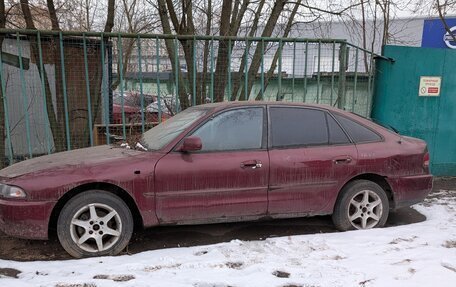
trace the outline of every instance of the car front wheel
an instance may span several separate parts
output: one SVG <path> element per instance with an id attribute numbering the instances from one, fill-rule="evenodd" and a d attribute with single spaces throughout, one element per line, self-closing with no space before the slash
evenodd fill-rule
<path id="1" fill-rule="evenodd" d="M 332 218 L 336 228 L 342 231 L 357 229 L 369 229 L 378 227 L 382 227 L 385 225 L 389 211 L 389 204 L 387 196 L 384 190 L 377 184 L 373 182 L 365 180 L 356 180 L 346 185 L 341 192 L 341 195 L 336 204 Z"/>
<path id="2" fill-rule="evenodd" d="M 133 230 L 133 221 L 131 213 L 127 205 L 117 196 L 105 191 L 93 190 L 79 194 L 68 201 L 63 208 L 59 216 L 57 224 L 57 234 L 60 242 L 64 249 L 75 258 L 98 256 L 115 255 L 121 252 L 127 245 L 131 237 Z"/>

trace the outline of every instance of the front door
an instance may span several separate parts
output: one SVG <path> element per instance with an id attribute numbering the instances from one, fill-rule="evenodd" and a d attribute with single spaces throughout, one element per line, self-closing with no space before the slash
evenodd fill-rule
<path id="1" fill-rule="evenodd" d="M 270 107 L 269 111 L 270 119 L 270 170 L 269 213 L 275 217 L 311 214 L 323 214 L 331 212 L 332 204 L 336 198 L 339 190 L 349 177 L 353 175 L 357 159 L 357 150 L 331 115 L 324 110 L 294 107 Z"/>
<path id="2" fill-rule="evenodd" d="M 157 215 L 161 223 L 200 223 L 248 219 L 263 216 L 267 211 L 267 198 L 269 167 L 269 159 L 266 147 L 265 120 L 265 107 L 246 107 L 232 109 L 216 114 L 189 135 L 200 137 L 202 142 L 202 150 L 197 152 L 185 153 L 174 151 L 165 156 L 158 162 L 155 170 Z"/>

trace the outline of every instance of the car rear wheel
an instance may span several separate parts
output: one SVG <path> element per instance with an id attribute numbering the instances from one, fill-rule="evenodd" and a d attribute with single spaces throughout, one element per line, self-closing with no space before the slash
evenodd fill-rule
<path id="1" fill-rule="evenodd" d="M 128 207 L 120 198 L 115 195 L 105 191 L 91 190 L 78 195 L 69 200 L 63 208 L 59 216 L 57 226 L 57 234 L 60 242 L 64 249 L 75 258 L 98 256 L 115 255 L 121 252 L 127 245 L 131 237 L 133 230 L 133 221 L 131 213 Z"/>
<path id="2" fill-rule="evenodd" d="M 389 211 L 389 204 L 387 196 L 384 190 L 376 183 L 366 180 L 356 180 L 346 185 L 341 192 L 341 194 L 336 204 L 332 218 L 336 228 L 342 231 L 357 229 L 369 229 L 378 227 L 382 227 L 385 225 Z"/>

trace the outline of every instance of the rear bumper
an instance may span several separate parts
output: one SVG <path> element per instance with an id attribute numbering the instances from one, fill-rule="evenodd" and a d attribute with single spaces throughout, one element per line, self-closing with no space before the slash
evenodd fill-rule
<path id="1" fill-rule="evenodd" d="M 22 201 L 6 200 L 0 199 L 0 230 L 9 236 L 30 239 L 48 239 L 48 225 L 50 216 L 55 203 L 56 202 L 34 202 Z"/>
<path id="2" fill-rule="evenodd" d="M 432 189 L 433 180 L 433 176 L 429 174 L 424 175 L 408 176 L 403 177 L 393 178 L 387 178 L 388 181 L 393 191 L 394 209 L 409 206 L 423 201 L 425 197 L 429 194 Z"/>

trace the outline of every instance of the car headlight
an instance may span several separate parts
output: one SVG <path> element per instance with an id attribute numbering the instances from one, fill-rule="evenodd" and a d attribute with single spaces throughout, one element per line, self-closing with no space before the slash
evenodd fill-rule
<path id="1" fill-rule="evenodd" d="M 26 193 L 20 188 L 15 186 L 11 186 L 4 184 L 0 184 L 0 197 L 3 198 L 24 198 L 26 197 Z"/>

